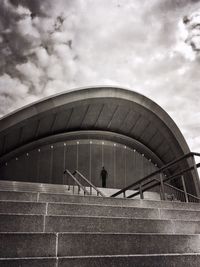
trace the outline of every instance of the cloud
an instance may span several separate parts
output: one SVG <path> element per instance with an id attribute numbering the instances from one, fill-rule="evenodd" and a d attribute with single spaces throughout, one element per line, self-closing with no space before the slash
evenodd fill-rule
<path id="1" fill-rule="evenodd" d="M 200 6 L 200 1 L 158 0 L 149 1 L 115 0 L 60 0 L 56 1 L 46 0 L 1 0 L 0 5 L 0 97 L 1 103 L 0 114 L 3 115 L 20 106 L 49 95 L 80 86 L 111 84 L 130 88 L 148 96 L 162 106 L 172 117 L 181 129 L 193 150 L 200 150 L 200 141 L 198 137 L 200 119 L 198 105 L 198 101 L 200 97 L 199 82 L 199 76 L 198 33 L 199 27 L 198 17 Z"/>
<path id="2" fill-rule="evenodd" d="M 199 10 L 193 13 L 189 16 L 186 16 L 183 18 L 183 22 L 185 26 L 186 32 L 187 32 L 185 42 L 190 45 L 195 52 L 200 52 L 200 8 Z"/>

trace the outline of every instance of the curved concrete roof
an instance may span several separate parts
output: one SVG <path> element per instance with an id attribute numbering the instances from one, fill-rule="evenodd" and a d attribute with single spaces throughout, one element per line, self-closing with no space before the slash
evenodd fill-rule
<path id="1" fill-rule="evenodd" d="M 163 163 L 169 162 L 183 154 L 189 152 L 188 146 L 182 134 L 174 122 L 162 108 L 148 98 L 136 92 L 125 89 L 114 87 L 93 87 L 69 91 L 53 96 L 27 106 L 0 119 L 0 157 L 7 154 L 15 149 L 34 141 L 57 134 L 78 131 L 90 130 L 112 132 L 127 136 L 137 140 L 148 148 L 160 158 Z"/>

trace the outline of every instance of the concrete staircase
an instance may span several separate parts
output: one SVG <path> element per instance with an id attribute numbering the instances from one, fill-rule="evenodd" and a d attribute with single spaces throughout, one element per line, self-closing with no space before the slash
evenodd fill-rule
<path id="1" fill-rule="evenodd" d="M 80 196 L 61 194 L 29 192 L 0 191 L 0 267 L 7 267 L 88 267 L 125 267 L 129 266 L 140 267 L 184 267 L 200 267 L 200 205 L 177 202 L 138 200 L 106 198 L 90 196 Z"/>
<path id="2" fill-rule="evenodd" d="M 84 195 L 84 191 L 80 188 L 79 190 L 77 185 L 75 185 L 74 188 L 71 184 L 70 188 L 68 185 L 58 184 L 38 183 L 28 182 L 10 181 L 0 180 L 0 188 L 5 191 L 35 192 L 48 193 L 52 193 L 72 195 Z M 150 192 L 148 191 L 143 194 L 145 199 L 156 200 L 160 200 L 160 194 L 156 192 Z M 107 197 L 119 191 L 121 189 L 105 188 L 97 188 Z M 91 190 L 89 186 L 88 188 L 86 185 L 86 189 L 92 196 L 97 196 L 97 192 L 93 189 Z M 126 192 L 126 196 L 132 195 L 132 194 L 136 192 L 135 190 L 127 190 Z M 116 197 L 119 198 L 123 198 L 123 193 Z M 134 198 L 139 199 L 140 197 L 139 195 Z"/>

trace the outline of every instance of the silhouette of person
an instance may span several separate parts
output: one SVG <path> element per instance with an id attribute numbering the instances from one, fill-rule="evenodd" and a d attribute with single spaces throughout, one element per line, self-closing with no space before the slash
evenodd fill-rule
<path id="1" fill-rule="evenodd" d="M 104 167 L 103 165 L 101 172 L 102 186 L 104 188 L 106 188 L 106 184 L 107 174 L 108 174 L 105 168 Z"/>

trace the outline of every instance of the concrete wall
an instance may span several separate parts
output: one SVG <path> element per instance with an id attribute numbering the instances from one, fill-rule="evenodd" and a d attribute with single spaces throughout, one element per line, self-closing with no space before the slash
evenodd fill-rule
<path id="1" fill-rule="evenodd" d="M 97 186 L 101 186 L 101 181 L 100 174 L 102 166 L 105 166 L 108 173 L 107 187 L 117 188 L 121 188 L 132 183 L 137 180 L 142 178 L 146 175 L 156 170 L 156 166 L 149 160 L 135 150 L 121 144 L 103 140 L 72 140 L 74 141 L 60 142 L 44 146 L 28 152 L 18 157 L 11 160 L 1 167 L 0 172 L 0 179 L 22 181 L 50 183 L 64 184 L 69 182 L 70 178 L 62 175 L 65 168 L 73 172 L 76 168 Z"/>

